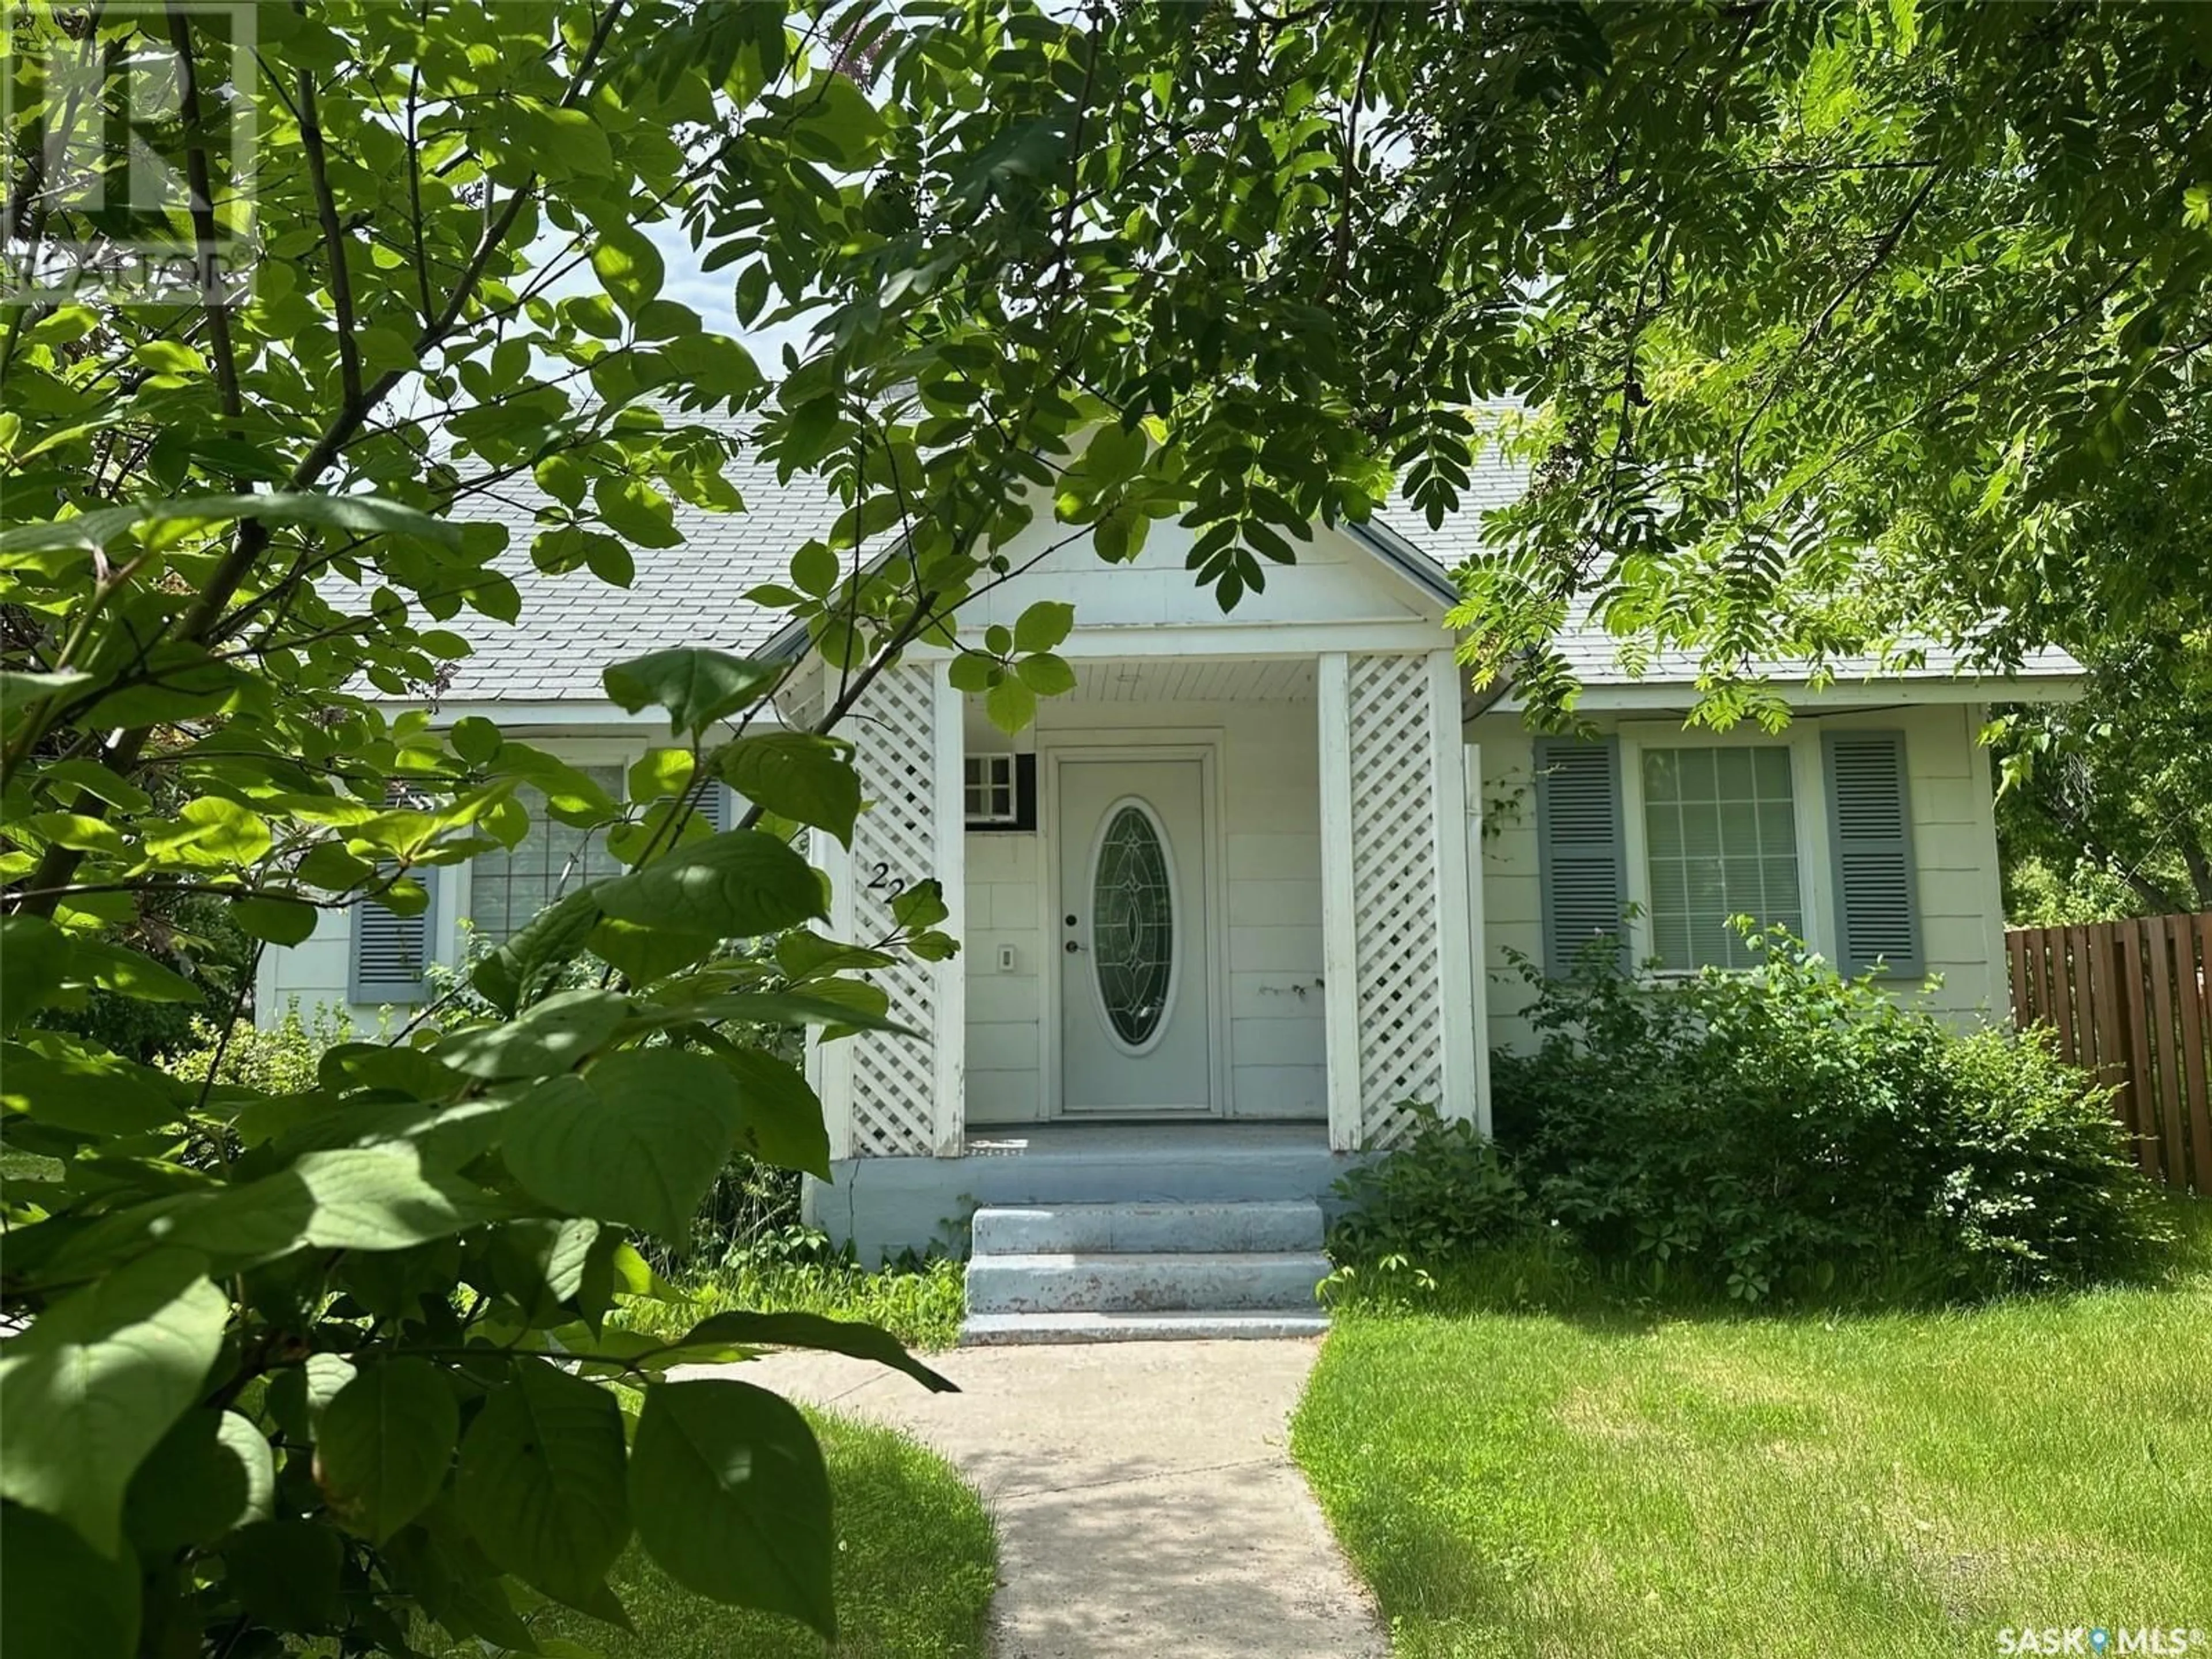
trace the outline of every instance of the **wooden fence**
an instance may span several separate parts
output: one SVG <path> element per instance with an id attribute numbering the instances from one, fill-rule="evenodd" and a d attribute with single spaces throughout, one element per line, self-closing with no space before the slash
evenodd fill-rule
<path id="1" fill-rule="evenodd" d="M 2039 1022 L 2053 1027 L 2063 1057 L 2117 1089 L 2116 1107 L 2131 1133 L 2144 1170 L 2172 1185 L 2212 1196 L 2212 911 L 2081 927 L 2015 929 L 2007 933 L 2014 1016 L 2021 1026 Z"/>

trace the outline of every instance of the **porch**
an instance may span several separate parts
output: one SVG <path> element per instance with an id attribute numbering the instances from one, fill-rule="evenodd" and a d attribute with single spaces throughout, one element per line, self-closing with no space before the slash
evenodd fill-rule
<path id="1" fill-rule="evenodd" d="M 830 1127 L 835 1182 L 809 1184 L 809 1215 L 868 1255 L 951 1238 L 979 1205 L 1322 1200 L 1352 1156 L 1389 1144 L 1415 1100 L 1487 1123 L 1483 1012 L 1474 972 L 1480 896 L 1472 877 L 1475 760 L 1462 743 L 1459 678 L 1449 651 L 1310 651 L 1300 656 L 1089 657 L 1080 634 L 1066 647 L 1079 684 L 1012 742 L 946 679 L 943 660 L 908 660 L 881 674 L 848 720 L 866 801 L 850 851 L 820 837 L 813 854 L 832 874 L 836 935 L 866 941 L 895 931 L 890 902 L 908 881 L 937 879 L 963 953 L 948 963 L 903 963 L 874 975 L 913 1036 L 862 1036 L 817 1050 L 814 1073 Z"/>

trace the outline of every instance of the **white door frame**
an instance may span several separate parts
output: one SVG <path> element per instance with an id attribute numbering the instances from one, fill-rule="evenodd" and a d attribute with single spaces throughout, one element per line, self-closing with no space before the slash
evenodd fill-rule
<path id="1" fill-rule="evenodd" d="M 1039 938 L 1052 966 L 1042 976 L 1041 1050 L 1043 1115 L 1047 1120 L 1062 1120 L 1065 1114 L 1062 1065 L 1063 981 L 1060 891 L 1063 831 L 1060 817 L 1060 764 L 1063 761 L 1146 762 L 1195 760 L 1200 766 L 1200 801 L 1207 821 L 1203 837 L 1208 1005 L 1209 1109 L 1205 1113 L 1135 1111 L 1129 1119 L 1226 1119 L 1233 1115 L 1228 1047 L 1228 939 L 1225 883 L 1225 804 L 1220 792 L 1223 727 L 1170 727 L 1036 732 L 1039 763 Z M 1115 1121 L 1115 1114 L 1085 1111 L 1080 1121 Z"/>

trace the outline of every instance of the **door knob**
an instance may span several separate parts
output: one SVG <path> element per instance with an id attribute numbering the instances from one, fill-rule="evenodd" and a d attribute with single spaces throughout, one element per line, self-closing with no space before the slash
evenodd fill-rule
<path id="1" fill-rule="evenodd" d="M 1071 954 L 1079 952 L 1084 947 L 1077 941 L 1072 939 L 1066 941 L 1064 945 L 1064 952 Z"/>

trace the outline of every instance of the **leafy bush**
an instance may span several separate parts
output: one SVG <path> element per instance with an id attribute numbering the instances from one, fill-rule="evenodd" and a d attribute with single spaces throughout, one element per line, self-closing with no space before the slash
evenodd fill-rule
<path id="1" fill-rule="evenodd" d="M 2077 1283 L 2129 1267 L 2155 1243 L 2160 1226 L 2104 1093 L 2056 1059 L 2041 1036 L 1992 1029 L 1962 1036 L 1923 1007 L 1902 1004 L 1865 979 L 1846 979 L 1784 933 L 1765 936 L 1759 968 L 1652 983 L 1626 977 L 1592 960 L 1565 981 L 1539 982 L 1537 1053 L 1497 1055 L 1493 1067 L 1498 1130 L 1537 1205 L 1599 1255 L 1656 1285 L 1684 1280 L 1744 1300 L 1881 1285 L 1960 1297 Z"/>
<path id="2" fill-rule="evenodd" d="M 1419 1120 L 1411 1139 L 1389 1156 L 1358 1165 L 1334 1185 L 1346 1207 L 1331 1230 L 1330 1252 L 1342 1264 L 1377 1265 L 1395 1258 L 1417 1262 L 1443 1262 L 1508 1241 L 1528 1230 L 1534 1215 L 1522 1182 L 1501 1156 L 1498 1146 L 1468 1121 L 1440 1118 L 1430 1106 L 1416 1104 Z"/>
<path id="3" fill-rule="evenodd" d="M 296 998 L 289 1001 L 283 1018 L 266 1030 L 245 1018 L 233 1024 L 227 1038 L 214 1021 L 194 1016 L 186 1034 L 190 1045 L 160 1057 L 153 1063 L 182 1082 L 197 1085 L 206 1083 L 212 1069 L 216 1085 L 275 1094 L 307 1094 L 319 1087 L 319 1065 L 325 1050 L 353 1039 L 356 1034 L 343 1012 L 321 1004 L 303 1019 Z"/>

